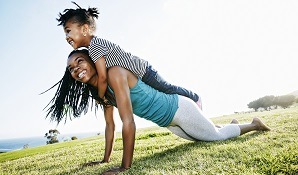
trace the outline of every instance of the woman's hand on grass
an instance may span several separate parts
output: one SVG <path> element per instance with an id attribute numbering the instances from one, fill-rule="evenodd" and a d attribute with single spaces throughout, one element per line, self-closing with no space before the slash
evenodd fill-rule
<path id="1" fill-rule="evenodd" d="M 128 169 L 121 167 L 115 167 L 113 168 L 108 170 L 101 175 L 115 175 Z"/>
<path id="2" fill-rule="evenodd" d="M 104 163 L 108 163 L 108 161 L 103 160 L 101 161 L 92 161 L 84 164 L 83 166 L 90 166 L 99 165 Z"/>

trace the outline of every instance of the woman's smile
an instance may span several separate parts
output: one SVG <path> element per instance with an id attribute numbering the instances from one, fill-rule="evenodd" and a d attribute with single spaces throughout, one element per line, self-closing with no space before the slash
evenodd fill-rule
<path id="1" fill-rule="evenodd" d="M 86 72 L 86 70 L 84 70 L 78 74 L 78 78 L 81 79 L 85 76 Z"/>

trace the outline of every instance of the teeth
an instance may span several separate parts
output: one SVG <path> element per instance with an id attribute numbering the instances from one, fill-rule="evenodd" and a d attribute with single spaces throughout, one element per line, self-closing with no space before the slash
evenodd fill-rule
<path id="1" fill-rule="evenodd" d="M 86 71 L 85 70 L 80 73 L 79 74 L 78 76 L 80 79 L 85 75 Z"/>

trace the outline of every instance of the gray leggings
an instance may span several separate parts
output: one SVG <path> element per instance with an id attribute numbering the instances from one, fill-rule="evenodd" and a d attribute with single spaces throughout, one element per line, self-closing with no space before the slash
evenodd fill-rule
<path id="1" fill-rule="evenodd" d="M 190 140 L 212 141 L 219 140 L 225 140 L 230 138 L 235 137 L 240 135 L 240 129 L 238 125 L 234 124 L 228 124 L 221 128 L 217 128 L 210 119 L 206 118 L 202 113 L 198 106 L 190 99 L 183 96 L 178 96 L 178 108 L 173 119 L 171 123 L 167 128 L 172 132 L 182 138 Z"/>

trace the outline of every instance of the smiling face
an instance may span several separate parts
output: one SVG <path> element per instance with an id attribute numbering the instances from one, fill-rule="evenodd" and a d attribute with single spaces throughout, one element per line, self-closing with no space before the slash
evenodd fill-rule
<path id="1" fill-rule="evenodd" d="M 76 81 L 80 81 L 80 82 L 89 84 L 95 87 L 97 87 L 97 75 L 94 63 L 91 60 L 88 55 L 87 55 L 83 53 L 74 53 L 68 58 L 67 63 L 67 67 L 72 76 Z"/>
<path id="2" fill-rule="evenodd" d="M 81 25 L 73 20 L 70 20 L 66 22 L 64 26 L 64 31 L 66 35 L 66 41 L 75 49 L 79 48 L 80 47 L 86 47 L 90 44 L 88 32 L 89 29 L 87 24 Z"/>

